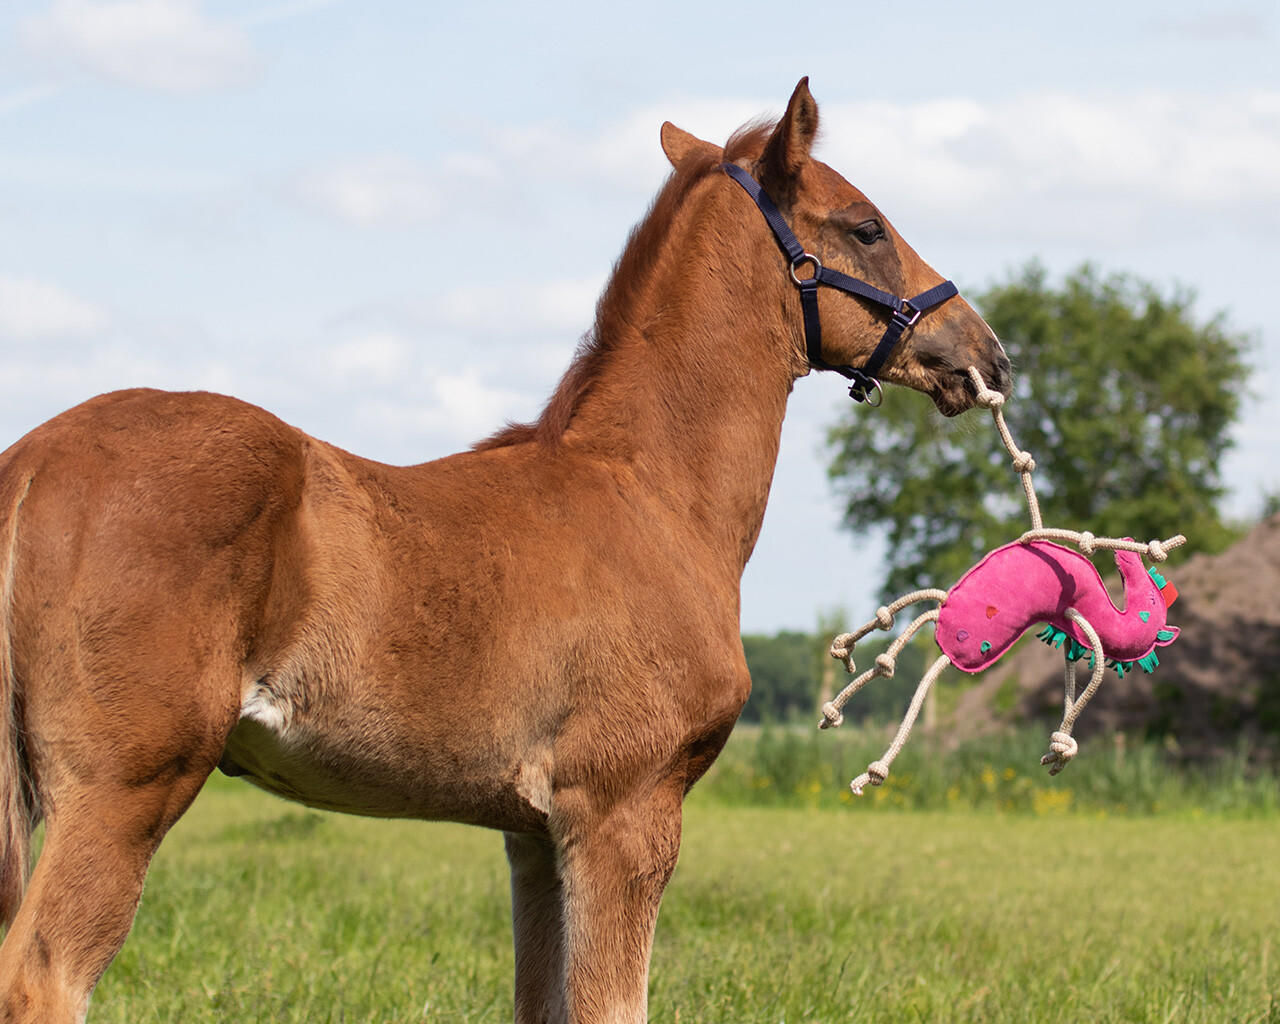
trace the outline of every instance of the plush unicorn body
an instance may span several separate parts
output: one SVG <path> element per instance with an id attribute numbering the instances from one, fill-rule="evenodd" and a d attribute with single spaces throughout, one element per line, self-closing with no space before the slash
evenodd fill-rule
<path id="1" fill-rule="evenodd" d="M 1049 541 L 1019 541 L 991 551 L 953 586 L 940 606 L 935 639 L 952 664 L 969 674 L 984 670 L 1004 655 L 1027 629 L 1040 622 L 1050 626 L 1040 637 L 1064 649 L 1074 660 L 1092 652 L 1089 637 L 1067 611 L 1073 608 L 1098 634 L 1108 663 L 1122 674 L 1135 664 L 1149 672 L 1158 664 L 1154 648 L 1172 643 L 1180 630 L 1167 626 L 1167 609 L 1177 591 L 1148 573 L 1136 552 L 1116 550 L 1116 564 L 1124 584 L 1124 610 L 1116 608 L 1095 566 L 1081 554 Z"/>

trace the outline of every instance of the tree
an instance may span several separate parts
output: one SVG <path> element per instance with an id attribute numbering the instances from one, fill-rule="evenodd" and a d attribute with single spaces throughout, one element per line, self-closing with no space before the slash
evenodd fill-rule
<path id="1" fill-rule="evenodd" d="M 783 721 L 813 712 L 819 685 L 819 669 L 816 655 L 821 649 L 822 640 L 810 634 L 785 630 L 773 635 L 743 635 L 742 640 L 752 680 L 752 692 L 741 718 L 746 721 Z"/>
<path id="2" fill-rule="evenodd" d="M 1222 314 L 1198 324 L 1190 311 L 1194 295 L 1180 288 L 1167 295 L 1151 284 L 1123 275 L 1103 276 L 1086 264 L 1053 289 L 1042 266 L 1032 262 L 1011 279 L 984 292 L 975 302 L 1004 344 L 1017 372 L 1014 397 L 1003 409 L 1015 441 L 1036 458 L 1035 481 L 1046 525 L 1145 539 L 1185 533 L 1190 541 L 1184 552 L 1221 550 L 1236 536 L 1217 511 L 1223 491 L 1218 471 L 1247 376 L 1245 338 L 1227 331 Z M 1012 540 L 1028 526 L 1021 488 L 985 411 L 944 421 L 924 396 L 899 390 L 875 414 L 855 406 L 829 431 L 830 475 L 844 503 L 843 524 L 856 534 L 884 529 L 890 546 L 890 571 L 881 595 L 892 596 L 923 586 L 948 587 L 987 550 Z"/>

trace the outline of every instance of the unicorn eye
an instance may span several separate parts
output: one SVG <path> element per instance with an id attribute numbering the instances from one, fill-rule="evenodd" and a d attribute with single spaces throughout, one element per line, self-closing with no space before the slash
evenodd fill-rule
<path id="1" fill-rule="evenodd" d="M 885 233 L 881 224 L 876 220 L 872 219 L 864 222 L 853 228 L 851 232 L 858 241 L 865 245 L 871 245 L 885 237 Z"/>

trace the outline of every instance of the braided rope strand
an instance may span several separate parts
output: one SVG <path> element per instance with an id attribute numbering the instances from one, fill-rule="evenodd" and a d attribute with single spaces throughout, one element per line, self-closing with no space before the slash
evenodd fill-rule
<path id="1" fill-rule="evenodd" d="M 1049 767 L 1049 774 L 1053 776 L 1061 772 L 1078 753 L 1078 745 L 1071 734 L 1074 724 L 1080 713 L 1099 687 L 1105 668 L 1105 659 L 1100 638 L 1090 623 L 1075 608 L 1068 608 L 1064 613 L 1067 618 L 1079 625 L 1089 640 L 1093 655 L 1093 671 L 1089 682 L 1077 700 L 1074 696 L 1076 681 L 1076 662 L 1070 658 L 1066 658 L 1064 672 L 1064 716 L 1058 729 L 1050 735 L 1050 752 L 1041 758 L 1041 764 Z"/>
<path id="2" fill-rule="evenodd" d="M 950 660 L 944 653 L 933 663 L 922 678 L 893 740 L 883 756 L 869 764 L 867 771 L 852 780 L 850 788 L 854 795 L 861 796 L 864 788 L 868 784 L 875 786 L 882 785 L 889 773 L 890 766 L 906 742 L 929 690 L 932 684 L 945 667 L 951 664 Z"/>
<path id="3" fill-rule="evenodd" d="M 903 630 L 902 634 L 893 641 L 887 650 L 876 658 L 874 666 L 857 677 L 834 698 L 822 706 L 822 718 L 819 723 L 820 728 L 837 728 L 843 721 L 842 709 L 846 702 L 873 678 L 878 676 L 893 677 L 896 666 L 896 659 L 902 648 L 927 623 L 936 621 L 940 613 L 938 609 L 933 609 L 918 617 Z M 832 645 L 831 656 L 845 662 L 846 671 L 852 674 L 855 670 L 852 658 L 852 641 L 845 646 L 840 643 L 852 635 L 842 633 Z"/>
<path id="4" fill-rule="evenodd" d="M 1031 475 L 1036 467 L 1035 461 L 1029 453 L 1018 448 L 1005 421 L 1002 410 L 1005 399 L 1003 395 L 988 387 L 977 368 L 970 366 L 968 372 L 975 386 L 977 404 L 990 410 L 1003 443 L 1012 458 L 1014 471 L 1019 474 L 1023 488 L 1033 529 L 1039 529 L 1043 526 L 1039 505 Z"/>

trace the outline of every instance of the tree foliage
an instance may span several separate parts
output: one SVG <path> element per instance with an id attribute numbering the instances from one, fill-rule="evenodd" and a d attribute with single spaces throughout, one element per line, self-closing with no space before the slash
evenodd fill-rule
<path id="1" fill-rule="evenodd" d="M 782 631 L 773 635 L 744 635 L 742 640 L 752 680 L 752 694 L 743 712 L 743 719 L 749 721 L 784 721 L 802 714 L 808 714 L 816 708 L 819 683 L 819 669 L 816 655 L 821 647 L 821 640 L 812 635 L 795 631 Z"/>
<path id="2" fill-rule="evenodd" d="M 1197 324 L 1191 309 L 1193 295 L 1179 288 L 1166 295 L 1153 285 L 1124 275 L 1102 276 L 1088 264 L 1069 274 L 1058 288 L 1050 287 L 1045 270 L 1033 262 L 1011 279 L 984 292 L 975 302 L 1004 344 L 1017 372 L 1014 395 L 1003 410 L 1016 442 L 1036 458 L 1035 481 L 1046 525 L 1145 539 L 1186 533 L 1188 551 L 1221 549 L 1236 536 L 1217 510 L 1223 492 L 1219 469 L 1247 376 L 1246 339 L 1227 330 L 1222 316 Z M 898 389 L 878 412 L 855 406 L 829 431 L 830 475 L 844 503 L 843 524 L 854 533 L 885 530 L 890 549 L 890 571 L 882 593 L 894 595 L 922 586 L 950 586 L 983 552 L 1014 539 L 1028 525 L 1021 487 L 985 410 L 944 421 L 926 397 Z"/>

